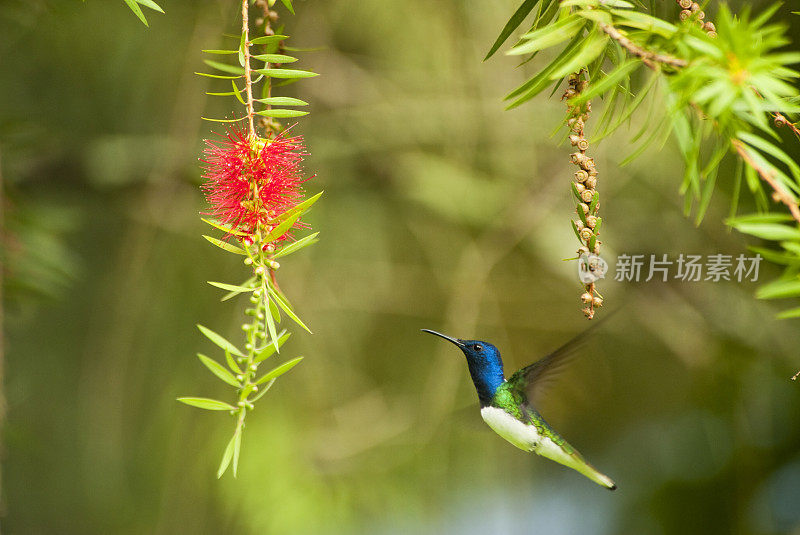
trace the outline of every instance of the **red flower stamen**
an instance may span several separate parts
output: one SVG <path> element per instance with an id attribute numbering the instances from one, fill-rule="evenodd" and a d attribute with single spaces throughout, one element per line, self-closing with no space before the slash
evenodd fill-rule
<path id="1" fill-rule="evenodd" d="M 303 192 L 301 185 L 306 179 L 302 177 L 302 160 L 306 154 L 301 135 L 287 138 L 283 134 L 271 140 L 249 138 L 246 130 L 229 126 L 223 139 L 217 142 L 206 140 L 203 178 L 207 181 L 201 186 L 212 209 L 209 213 L 222 223 L 238 230 L 253 234 L 276 216 L 295 206 L 302 200 Z M 279 241 L 291 238 L 287 232 L 273 241 Z M 309 228 L 298 220 L 293 228 Z"/>

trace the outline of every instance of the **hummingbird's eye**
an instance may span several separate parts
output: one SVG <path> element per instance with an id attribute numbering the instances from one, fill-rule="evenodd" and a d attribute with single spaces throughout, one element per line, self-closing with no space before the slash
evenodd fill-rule
<path id="1" fill-rule="evenodd" d="M 474 350 L 476 351 L 480 351 L 484 348 L 479 344 L 474 344 L 473 347 Z"/>

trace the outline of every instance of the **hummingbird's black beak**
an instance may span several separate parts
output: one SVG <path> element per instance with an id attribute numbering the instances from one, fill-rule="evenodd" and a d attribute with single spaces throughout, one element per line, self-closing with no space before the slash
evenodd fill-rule
<path id="1" fill-rule="evenodd" d="M 460 340 L 446 335 L 432 330 L 426 329 L 421 329 L 421 331 L 429 333 L 438 336 L 447 340 L 451 342 L 460 347 L 464 347 L 464 343 Z"/>

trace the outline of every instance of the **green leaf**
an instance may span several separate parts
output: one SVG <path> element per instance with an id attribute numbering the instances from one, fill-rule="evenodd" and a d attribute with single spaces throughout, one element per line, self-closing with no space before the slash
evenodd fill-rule
<path id="1" fill-rule="evenodd" d="M 220 55 L 233 54 L 237 54 L 239 50 L 230 50 L 210 49 L 204 49 L 206 50 L 202 50 L 202 52 L 212 54 Z"/>
<path id="2" fill-rule="evenodd" d="M 241 66 L 235 65 L 231 65 L 208 59 L 204 59 L 203 62 L 209 66 L 223 72 L 240 75 L 244 75 L 244 70 Z"/>
<path id="3" fill-rule="evenodd" d="M 582 18 L 573 14 L 553 24 L 548 25 L 533 32 L 523 35 L 521 39 L 525 41 L 505 53 L 508 55 L 519 55 L 531 53 L 553 46 L 569 39 L 581 30 L 586 25 L 586 21 Z"/>
<path id="4" fill-rule="evenodd" d="M 230 123 L 239 122 L 243 119 L 240 118 L 236 119 L 221 119 L 211 118 L 201 117 L 202 120 L 213 122 Z"/>
<path id="5" fill-rule="evenodd" d="M 539 0 L 525 0 L 515 12 L 502 29 L 500 34 L 493 44 L 483 61 L 488 60 L 520 25 L 533 9 L 539 2 Z"/>
<path id="6" fill-rule="evenodd" d="M 236 346 L 220 335 L 210 329 L 198 324 L 197 327 L 206 337 L 216 345 L 224 350 L 241 357 L 246 357 L 246 355 L 239 350 Z"/>
<path id="7" fill-rule="evenodd" d="M 236 230 L 228 226 L 205 218 L 201 218 L 202 221 L 212 226 L 229 234 L 238 235 L 243 236 L 248 234 L 245 232 Z"/>
<path id="8" fill-rule="evenodd" d="M 231 75 L 223 75 L 211 74 L 207 73 L 195 72 L 194 74 L 205 77 L 213 78 L 218 79 L 225 79 L 229 80 L 241 78 L 243 77 L 241 75 L 237 76 Z"/>
<path id="9" fill-rule="evenodd" d="M 235 246 L 231 244 L 204 234 L 203 237 L 211 243 L 224 250 L 230 252 L 237 254 L 243 255 L 247 254 L 245 250 L 239 247 Z"/>
<path id="10" fill-rule="evenodd" d="M 590 35 L 575 55 L 567 61 L 560 65 L 549 75 L 550 80 L 558 79 L 586 66 L 602 53 L 608 42 L 609 36 L 605 34 L 600 34 L 596 32 L 588 34 Z"/>
<path id="11" fill-rule="evenodd" d="M 275 368 L 257 380 L 255 384 L 259 385 L 269 381 L 287 372 L 299 363 L 304 357 L 297 357 Z"/>
<path id="12" fill-rule="evenodd" d="M 780 213 L 757 213 L 755 214 L 741 215 L 734 218 L 730 218 L 726 220 L 726 224 L 733 226 L 740 223 L 775 223 L 791 221 L 793 219 L 790 214 Z"/>
<path id="13" fill-rule="evenodd" d="M 287 109 L 268 109 L 260 111 L 256 112 L 256 114 L 261 116 L 279 118 L 284 118 L 297 117 L 304 116 L 310 113 L 306 111 Z"/>
<path id="14" fill-rule="evenodd" d="M 218 288 L 230 291 L 239 293 L 246 292 L 251 292 L 257 288 L 253 287 L 243 286 L 229 284 L 218 282 L 211 281 L 207 281 L 207 283 Z"/>
<path id="15" fill-rule="evenodd" d="M 784 298 L 800 296 L 800 280 L 784 280 L 776 280 L 762 286 L 756 291 L 756 296 L 761 299 L 767 299 Z"/>
<path id="16" fill-rule="evenodd" d="M 224 295 L 220 300 L 222 301 L 226 301 L 242 293 L 243 292 L 236 290 L 238 291 L 232 291 Z M 241 284 L 240 287 L 255 288 L 251 285 L 255 282 L 255 277 L 251 277 Z"/>
<path id="17" fill-rule="evenodd" d="M 232 87 L 233 89 L 233 93 L 236 98 L 241 104 L 246 106 L 247 105 L 241 93 L 246 90 L 243 88 L 241 91 L 238 87 L 235 80 L 231 80 Z"/>
<path id="18" fill-rule="evenodd" d="M 616 25 L 632 27 L 648 31 L 669 39 L 679 30 L 676 26 L 656 17 L 636 11 L 617 9 L 612 9 L 611 12 L 616 18 Z"/>
<path id="19" fill-rule="evenodd" d="M 311 330 L 306 326 L 292 310 L 288 302 L 270 286 L 269 291 L 277 303 L 280 308 L 293 320 L 300 326 L 308 332 L 313 334 Z"/>
<path id="20" fill-rule="evenodd" d="M 277 97 L 269 97 L 261 99 L 255 99 L 256 101 L 265 104 L 272 105 L 293 106 L 291 105 L 301 106 L 305 106 L 309 104 L 302 100 L 296 98 L 288 97 L 283 97 L 279 96 Z"/>
<path id="21" fill-rule="evenodd" d="M 504 100 L 516 99 L 506 107 L 507 110 L 514 108 L 529 100 L 538 94 L 550 84 L 549 75 L 561 62 L 565 61 L 572 56 L 582 41 L 582 36 L 576 34 L 573 39 L 551 63 L 532 78 L 521 85 L 504 97 Z"/>
<path id="22" fill-rule="evenodd" d="M 237 428 L 237 430 L 234 435 L 233 464 L 233 474 L 235 479 L 238 474 L 238 465 L 240 453 L 241 445 L 241 441 L 242 437 L 241 428 Z"/>
<path id="23" fill-rule="evenodd" d="M 224 402 L 208 398 L 194 397 L 180 397 L 176 399 L 185 404 L 207 410 L 235 410 L 237 408 Z"/>
<path id="24" fill-rule="evenodd" d="M 163 9 L 157 4 L 152 0 L 136 0 L 137 3 L 156 11 L 162 13 L 164 13 Z"/>
<path id="25" fill-rule="evenodd" d="M 796 308 L 787 310 L 781 312 L 776 315 L 776 318 L 781 319 L 785 319 L 796 318 L 800 317 L 800 308 Z"/>
<path id="26" fill-rule="evenodd" d="M 292 15 L 296 15 L 294 9 L 292 5 L 292 0 L 280 0 L 283 4 Z"/>
<path id="27" fill-rule="evenodd" d="M 220 479 L 227 469 L 233 457 L 235 440 L 237 435 L 239 434 L 239 429 L 238 427 L 234 435 L 229 441 L 227 445 L 220 464 L 217 474 L 217 478 Z"/>
<path id="28" fill-rule="evenodd" d="M 302 214 L 306 212 L 322 195 L 325 191 L 321 191 L 313 196 L 292 208 L 280 214 L 273 219 L 278 220 L 284 220 L 293 216 L 298 213 Z"/>
<path id="29" fill-rule="evenodd" d="M 296 62 L 298 59 L 294 57 L 286 55 L 278 54 L 263 54 L 259 55 L 254 55 L 253 58 L 257 60 L 263 61 L 267 63 L 279 64 Z"/>
<path id="30" fill-rule="evenodd" d="M 318 76 L 318 74 L 310 71 L 290 69 L 269 68 L 267 69 L 258 69 L 254 71 L 256 72 L 272 78 L 287 79 L 295 79 L 308 78 Z"/>
<path id="31" fill-rule="evenodd" d="M 280 344 L 278 344 L 278 336 L 276 331 L 276 327 L 271 311 L 267 309 L 267 312 L 264 316 L 271 342 L 276 351 L 279 352 L 280 350 Z M 269 293 L 267 292 L 263 297 L 267 301 L 267 305 L 269 308 Z"/>
<path id="32" fill-rule="evenodd" d="M 319 231 L 312 234 L 301 239 L 284 246 L 273 255 L 276 259 L 290 254 L 308 246 L 318 242 L 317 236 L 319 235 Z"/>
<path id="33" fill-rule="evenodd" d="M 240 368 L 237 364 L 230 351 L 226 350 L 225 353 L 226 361 L 229 367 L 232 372 L 238 374 L 242 374 L 242 370 Z"/>
<path id="34" fill-rule="evenodd" d="M 145 26 L 150 27 L 141 9 L 138 4 L 135 0 L 124 0 L 127 5 L 140 20 Z"/>
<path id="35" fill-rule="evenodd" d="M 271 36 L 264 36 L 260 37 L 250 40 L 250 44 L 252 45 L 265 44 L 282 41 L 289 37 L 285 35 L 273 35 Z"/>
<path id="36" fill-rule="evenodd" d="M 275 353 L 276 349 L 274 343 L 270 343 L 259 352 L 254 359 L 254 363 L 259 363 L 268 358 Z M 277 343 L 278 348 L 282 346 L 287 339 L 291 336 L 291 333 L 284 330 L 280 333 L 278 338 Z"/>
<path id="37" fill-rule="evenodd" d="M 599 95 L 603 94 L 617 84 L 621 80 L 629 75 L 631 71 L 642 64 L 638 59 L 629 59 L 620 65 L 610 73 L 598 81 L 592 80 L 587 89 L 571 100 L 574 105 L 581 104 Z"/>
<path id="38" fill-rule="evenodd" d="M 237 388 L 241 386 L 234 376 L 223 366 L 214 360 L 202 354 L 198 353 L 197 356 L 204 365 L 216 376 L 225 382 Z"/>
<path id="39" fill-rule="evenodd" d="M 796 240 L 800 239 L 800 229 L 784 225 L 769 223 L 737 223 L 732 225 L 741 232 L 755 236 L 763 239 L 776 241 L 783 240 Z"/>

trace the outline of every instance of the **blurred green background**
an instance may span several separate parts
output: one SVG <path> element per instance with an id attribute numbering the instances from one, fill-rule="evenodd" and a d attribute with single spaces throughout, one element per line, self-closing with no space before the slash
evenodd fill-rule
<path id="1" fill-rule="evenodd" d="M 800 365 L 798 322 L 773 320 L 776 305 L 753 299 L 754 283 L 624 283 L 607 280 L 601 285 L 609 309 L 621 309 L 554 389 L 541 411 L 562 434 L 620 487 L 611 494 L 571 470 L 513 448 L 483 425 L 463 358 L 452 346 L 418 332 L 423 327 L 494 341 L 503 351 L 508 372 L 528 363 L 585 329 L 572 254 L 569 147 L 549 135 L 563 117 L 563 104 L 545 95 L 513 112 L 504 112 L 501 98 L 538 64 L 516 69 L 513 57 L 480 61 L 518 2 L 339 0 L 297 2 L 297 17 L 282 13 L 294 46 L 325 47 L 297 64 L 323 74 L 281 92 L 310 101 L 312 113 L 296 127 L 310 146 L 308 191 L 326 190 L 308 220 L 321 234 L 321 243 L 284 261 L 279 281 L 315 334 L 295 333 L 280 358 L 308 357 L 265 396 L 246 428 L 239 478 L 215 479 L 215 468 L 234 425 L 225 415 L 192 409 L 175 402 L 177 395 L 227 396 L 230 390 L 201 367 L 193 354 L 212 348 L 193 326 L 199 322 L 237 340 L 243 303 L 219 303 L 220 292 L 204 281 L 245 279 L 243 265 L 205 243 L 198 161 L 203 139 L 219 128 L 199 116 L 230 114 L 234 103 L 204 96 L 220 86 L 192 74 L 202 68 L 200 49 L 221 47 L 223 31 L 236 31 L 237 2 L 163 0 L 166 16 L 150 12 L 147 30 L 119 0 L 4 0 L 0 5 L 0 154 L 5 191 L 4 287 L 7 415 L 2 434 L 3 532 L 12 534 L 329 533 L 800 534 L 800 385 L 788 380 Z M 622 132 L 591 149 L 600 169 L 605 258 L 622 254 L 740 254 L 749 242 L 720 223 L 728 213 L 732 163 L 720 172 L 720 190 L 699 229 L 683 216 L 678 186 L 683 166 L 672 141 L 622 169 L 617 165 L 630 150 L 629 135 L 650 117 L 644 108 Z M 779 274 L 776 267 L 762 264 L 761 281 Z M 676 16 L 675 2 L 662 2 L 664 16 Z M 786 7 L 778 16 L 795 24 Z"/>

